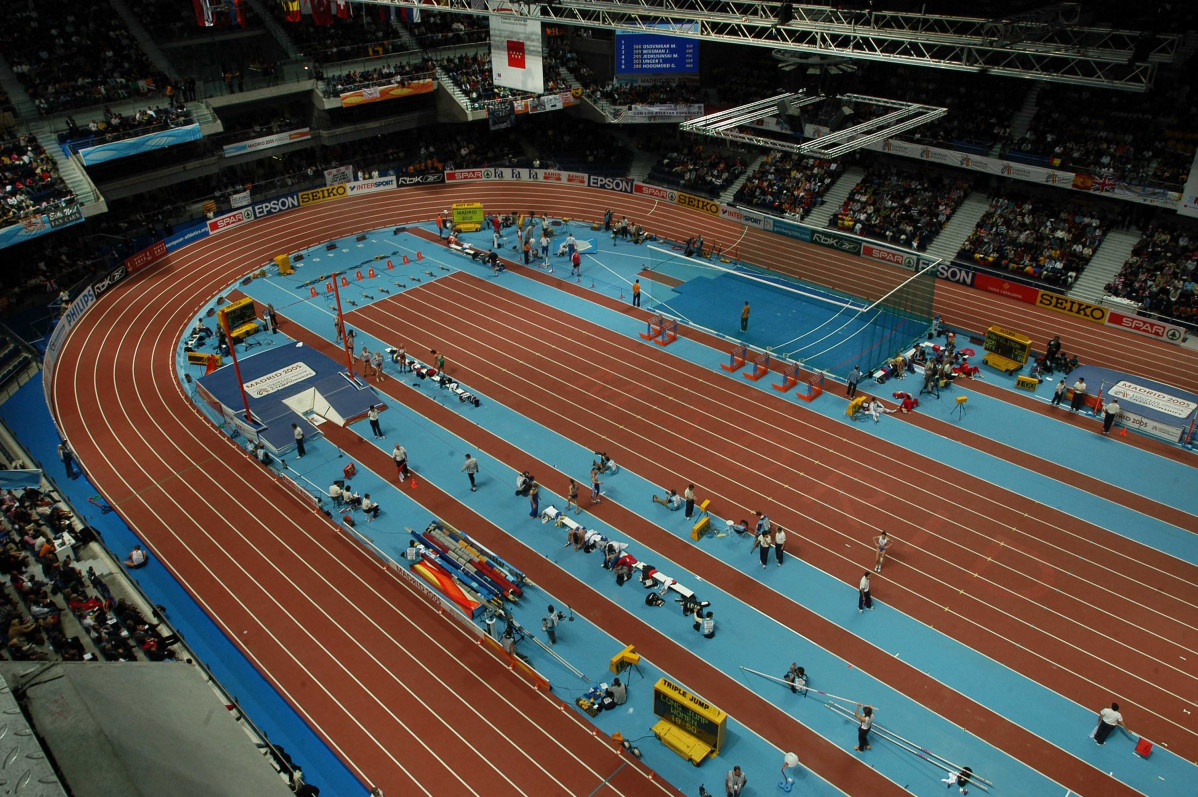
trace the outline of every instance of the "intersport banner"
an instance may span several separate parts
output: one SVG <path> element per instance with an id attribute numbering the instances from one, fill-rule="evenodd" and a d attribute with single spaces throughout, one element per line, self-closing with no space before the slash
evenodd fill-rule
<path id="1" fill-rule="evenodd" d="M 510 3 L 491 0 L 488 4 L 488 11 L 497 12 L 490 15 L 491 58 L 494 84 L 540 95 L 544 93 L 543 58 L 540 20 L 516 15 Z"/>
<path id="2" fill-rule="evenodd" d="M 388 176 L 375 179 L 370 179 L 346 183 L 345 186 L 350 196 L 354 196 L 396 189 L 397 185 L 396 177 L 392 176 Z"/>

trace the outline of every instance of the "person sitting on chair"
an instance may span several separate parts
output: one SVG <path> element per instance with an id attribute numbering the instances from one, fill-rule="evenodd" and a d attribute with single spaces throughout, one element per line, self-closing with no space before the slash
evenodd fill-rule
<path id="1" fill-rule="evenodd" d="M 373 518 L 377 518 L 380 511 L 379 505 L 370 499 L 370 494 L 363 494 L 361 501 L 361 508 L 365 514 Z"/>
<path id="2" fill-rule="evenodd" d="M 682 502 L 681 498 L 675 490 L 669 489 L 665 498 L 660 498 L 656 495 L 652 496 L 653 502 L 664 505 L 671 511 L 678 510 L 681 506 Z"/>
<path id="3" fill-rule="evenodd" d="M 344 503 L 352 507 L 359 508 L 361 507 L 362 500 L 361 496 L 353 492 L 351 484 L 346 484 L 342 491 L 342 499 Z"/>
<path id="4" fill-rule="evenodd" d="M 344 491 L 342 487 L 342 482 L 338 481 L 333 483 L 330 487 L 328 491 L 329 496 L 335 507 L 340 507 L 344 502 Z"/>

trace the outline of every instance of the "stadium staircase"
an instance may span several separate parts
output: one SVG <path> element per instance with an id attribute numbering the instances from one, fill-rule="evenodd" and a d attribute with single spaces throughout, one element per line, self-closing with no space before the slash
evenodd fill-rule
<path id="1" fill-rule="evenodd" d="M 265 27 L 275 39 L 286 54 L 289 59 L 298 59 L 304 56 L 281 24 L 277 21 L 273 15 L 265 6 L 263 0 L 247 0 L 248 5 L 253 9 L 255 13 L 263 22 Z"/>
<path id="2" fill-rule="evenodd" d="M 1095 304 L 1099 303 L 1105 293 L 1104 287 L 1110 283 L 1131 255 L 1133 247 L 1140 238 L 1139 233 L 1125 230 L 1116 230 L 1108 233 L 1099 247 L 1068 293 L 1070 297 Z"/>
<path id="3" fill-rule="evenodd" d="M 719 195 L 719 202 L 726 204 L 732 201 L 740 187 L 752 176 L 760 165 L 765 159 L 765 154 L 762 154 L 749 162 L 745 171 Z"/>
<path id="4" fill-rule="evenodd" d="M 38 118 L 38 112 L 35 105 L 25 89 L 16 76 L 6 58 L 0 55 L 0 86 L 8 97 L 19 120 L 29 120 Z"/>
<path id="5" fill-rule="evenodd" d="M 985 194 L 978 192 L 971 192 L 948 221 L 945 226 L 928 247 L 927 255 L 949 262 L 953 260 L 962 245 L 974 230 L 978 222 L 991 203 Z"/>
<path id="6" fill-rule="evenodd" d="M 1029 90 L 1020 109 L 1012 117 L 1010 127 L 1011 141 L 1016 141 L 1023 137 L 1028 129 L 1037 109 L 1036 105 L 1037 99 L 1044 86 L 1042 82 L 1035 82 Z M 990 157 L 998 157 L 1001 153 L 1003 142 L 996 143 L 989 153 Z"/>
<path id="7" fill-rule="evenodd" d="M 177 77 L 180 73 L 167 58 L 152 36 L 146 30 L 137 16 L 124 0 L 109 0 L 111 5 L 121 18 L 155 68 L 171 78 Z"/>
<path id="8" fill-rule="evenodd" d="M 852 190 L 865 175 L 865 168 L 854 166 L 847 169 L 823 197 L 823 203 L 813 208 L 804 223 L 815 228 L 825 228 L 834 214 L 839 211 L 844 201 L 848 197 Z"/>
<path id="9" fill-rule="evenodd" d="M 443 68 L 439 64 L 436 69 L 436 79 L 440 85 L 455 101 L 464 115 L 465 121 L 473 121 L 487 118 L 486 110 L 482 109 L 474 110 L 469 98 L 454 82 Z"/>

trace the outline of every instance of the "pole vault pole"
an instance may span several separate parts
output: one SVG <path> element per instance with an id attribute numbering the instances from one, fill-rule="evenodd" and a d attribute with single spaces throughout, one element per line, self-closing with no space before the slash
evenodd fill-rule
<path id="1" fill-rule="evenodd" d="M 788 687 L 793 686 L 783 678 L 779 678 L 769 674 L 742 666 L 739 666 L 741 670 L 754 674 Z M 815 689 L 809 686 L 794 688 L 801 689 L 805 692 L 813 692 L 824 696 L 830 699 L 840 700 L 849 703 L 858 704 L 856 701 L 843 697 L 830 694 L 821 690 Z M 876 710 L 878 707 L 873 704 L 869 704 Z"/>
<path id="2" fill-rule="evenodd" d="M 222 309 L 218 314 L 228 343 L 240 392 L 242 397 L 245 409 L 247 421 L 252 424 L 255 423 L 251 413 L 248 401 L 248 397 L 245 391 L 243 381 L 235 348 L 236 342 L 231 336 L 226 313 Z"/>
<path id="3" fill-rule="evenodd" d="M 346 332 L 339 292 L 339 286 L 338 284 L 341 274 L 335 272 L 332 276 L 332 282 L 336 301 L 337 311 L 337 320 L 347 357 L 347 365 L 349 374 L 351 380 L 356 379 L 353 366 L 353 353 L 349 347 L 349 339 Z"/>

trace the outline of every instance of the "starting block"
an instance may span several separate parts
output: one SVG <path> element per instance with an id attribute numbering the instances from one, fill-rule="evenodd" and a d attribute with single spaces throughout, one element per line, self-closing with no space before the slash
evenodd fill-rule
<path id="1" fill-rule="evenodd" d="M 770 358 L 768 353 L 762 353 L 757 356 L 754 366 L 753 372 L 743 372 L 742 376 L 752 381 L 758 381 L 769 373 L 769 364 Z"/>
<path id="2" fill-rule="evenodd" d="M 742 345 L 734 348 L 731 353 L 730 363 L 720 366 L 725 370 L 731 372 L 737 371 L 745 365 L 747 354 L 747 347 Z"/>
<path id="3" fill-rule="evenodd" d="M 771 384 L 774 389 L 784 393 L 797 385 L 799 380 L 797 365 L 792 364 L 785 367 L 783 371 L 784 379 L 782 384 Z"/>

